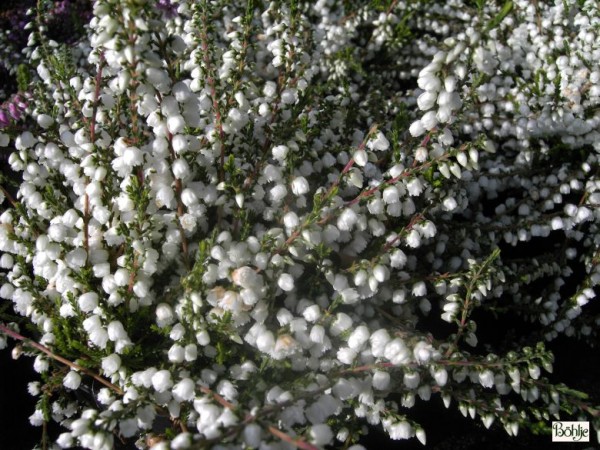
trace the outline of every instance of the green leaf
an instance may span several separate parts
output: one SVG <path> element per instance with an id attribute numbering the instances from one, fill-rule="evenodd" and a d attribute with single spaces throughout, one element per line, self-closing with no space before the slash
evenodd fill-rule
<path id="1" fill-rule="evenodd" d="M 513 8 L 513 3 L 511 0 L 507 0 L 504 5 L 500 11 L 488 24 L 485 31 L 489 31 L 497 27 L 511 11 Z"/>
<path id="2" fill-rule="evenodd" d="M 562 394 L 574 397 L 582 400 L 586 400 L 590 397 L 586 393 L 570 388 L 566 386 L 561 386 L 560 385 L 559 390 Z"/>

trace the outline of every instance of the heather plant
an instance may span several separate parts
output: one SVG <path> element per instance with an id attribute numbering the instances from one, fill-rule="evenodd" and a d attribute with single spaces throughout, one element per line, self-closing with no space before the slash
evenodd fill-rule
<path id="1" fill-rule="evenodd" d="M 413 405 L 440 396 L 446 406 L 516 436 L 521 428 L 547 433 L 552 419 L 587 420 L 600 431 L 598 401 L 552 378 L 553 356 L 546 346 L 560 335 L 589 346 L 597 343 L 598 314 L 594 301 L 600 280 L 598 159 L 600 136 L 600 14 L 594 1 L 396 1 L 238 2 L 198 0 L 97 0 L 81 38 L 64 44 L 47 35 L 46 16 L 56 5 L 42 1 L 31 11 L 22 80 L 28 100 L 17 104 L 19 115 L 0 122 L 0 143 L 10 154 L 10 167 L 21 175 L 14 194 L 5 186 L 0 228 L 2 318 L 0 344 L 16 339 L 15 354 L 31 355 L 42 380 L 30 383 L 30 393 L 40 398 L 30 420 L 34 426 L 54 421 L 65 427 L 53 446 L 110 449 L 119 442 L 146 448 L 362 448 L 357 442 L 368 426 L 381 427 L 393 439 L 426 439 L 426 430 L 410 416 Z M 509 339 L 515 317 L 530 324 L 516 339 Z M 495 341 L 477 325 L 493 314 Z"/>

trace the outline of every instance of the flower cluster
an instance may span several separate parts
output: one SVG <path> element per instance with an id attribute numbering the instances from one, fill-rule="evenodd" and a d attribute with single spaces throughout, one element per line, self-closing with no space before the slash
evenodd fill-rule
<path id="1" fill-rule="evenodd" d="M 24 112 L 27 107 L 26 100 L 19 95 L 13 95 L 11 99 L 0 106 L 0 128 L 8 127 L 11 123 L 19 121 L 23 116 Z"/>
<path id="2" fill-rule="evenodd" d="M 147 448 L 315 448 L 340 443 L 355 450 L 365 423 L 383 428 L 392 439 L 426 439 L 425 429 L 410 417 L 413 404 L 438 396 L 489 427 L 497 420 L 512 436 L 528 424 L 563 417 L 587 418 L 599 430 L 598 409 L 575 391 L 547 379 L 554 359 L 543 343 L 561 334 L 594 342 L 599 319 L 587 312 L 600 283 L 600 176 L 600 73 L 593 63 L 600 57 L 599 15 L 594 1 L 531 2 L 518 0 L 503 3 L 460 0 L 445 2 L 270 2 L 97 0 L 82 38 L 68 47 L 49 38 L 42 9 L 30 11 L 28 55 L 30 101 L 18 104 L 25 126 L 1 119 L 0 145 L 12 150 L 8 163 L 23 177 L 15 197 L 3 187 L 1 197 L 6 207 L 0 215 L 0 294 L 36 333 L 25 345 L 45 386 L 30 388 L 41 399 L 30 422 L 58 421 L 65 429 L 56 445 L 110 450 L 117 438 Z M 479 319 L 509 311 L 538 327 L 524 339 L 491 351 L 477 325 Z M 16 324 L 0 325 L 4 335 L 23 340 Z M 77 390 L 95 397 L 81 402 Z M 100 382 L 103 389 L 84 389 Z"/>

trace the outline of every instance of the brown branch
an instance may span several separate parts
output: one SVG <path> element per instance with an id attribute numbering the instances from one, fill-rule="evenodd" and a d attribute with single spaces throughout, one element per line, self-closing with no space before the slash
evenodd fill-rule
<path id="1" fill-rule="evenodd" d="M 323 197 L 327 201 L 331 196 L 335 189 L 339 184 L 343 176 L 348 173 L 355 163 L 354 158 L 351 158 L 345 166 L 337 179 L 331 185 Z M 275 250 L 275 254 L 280 254 L 299 237 L 302 231 L 312 223 L 306 222 L 295 229 L 295 230 L 288 238 L 282 246 Z M 361 143 L 358 148 L 359 151 L 364 149 L 368 140 L 377 130 L 377 123 L 371 127 L 365 139 Z M 316 224 L 321 225 L 325 224 L 334 217 L 334 213 L 332 213 L 327 216 L 320 219 Z"/>
<path id="2" fill-rule="evenodd" d="M 205 386 L 201 386 L 203 387 L 200 387 L 200 391 L 206 394 L 211 396 L 220 404 L 226 408 L 231 410 L 235 409 L 235 405 L 225 399 L 225 398 L 211 390 L 211 389 Z"/>
<path id="3" fill-rule="evenodd" d="M 11 194 L 2 186 L 0 186 L 0 189 L 11 205 L 14 209 L 16 207 L 18 202 L 17 202 Z"/>
<path id="4" fill-rule="evenodd" d="M 289 435 L 273 426 L 269 426 L 268 430 L 272 434 L 282 440 L 298 448 L 305 450 L 318 450 L 318 447 L 314 446 L 299 438 L 295 439 Z"/>
<path id="5" fill-rule="evenodd" d="M 90 143 L 93 145 L 96 139 L 96 134 L 95 130 L 96 124 L 96 118 L 101 86 L 103 67 L 105 61 L 102 53 L 100 53 L 100 59 L 95 80 L 94 102 L 92 108 L 92 115 L 89 122 L 89 131 Z M 83 235 L 83 245 L 86 252 L 86 264 L 89 257 L 89 230 L 90 208 L 89 196 L 86 189 L 84 197 Z M 86 182 L 86 188 L 87 186 L 87 180 Z"/>
<path id="6" fill-rule="evenodd" d="M 388 16 L 390 15 L 397 4 L 398 2 L 398 0 L 393 0 L 391 4 L 389 6 L 386 12 L 387 17 Z"/>
<path id="7" fill-rule="evenodd" d="M 386 253 L 397 241 L 399 241 L 405 232 L 411 231 L 415 224 L 424 218 L 423 214 L 419 212 L 414 215 L 411 219 L 409 223 L 399 232 L 395 238 L 387 242 L 382 249 L 382 253 Z"/>
<path id="8" fill-rule="evenodd" d="M 202 23 L 202 29 L 200 34 L 203 57 L 203 61 L 207 72 L 207 81 L 209 86 L 213 109 L 215 114 L 215 127 L 219 134 L 220 148 L 220 163 L 218 175 L 219 177 L 219 182 L 224 181 L 225 175 L 224 171 L 225 159 L 225 137 L 222 125 L 222 118 L 218 99 L 216 89 L 215 75 L 211 69 L 211 53 L 209 47 L 209 41 L 207 33 L 207 14 L 205 9 L 201 15 Z"/>
<path id="9" fill-rule="evenodd" d="M 28 345 L 44 353 L 53 359 L 73 369 L 84 373 L 114 391 L 120 395 L 124 395 L 124 391 L 118 387 L 94 372 L 67 359 L 54 353 L 48 348 L 30 339 L 25 337 L 9 328 L 5 324 L 0 324 L 0 331 L 17 340 L 21 341 L 26 345 Z"/>
<path id="10" fill-rule="evenodd" d="M 104 62 L 105 62 L 103 54 L 101 52 L 96 76 L 95 80 L 94 103 L 92 109 L 92 115 L 89 124 L 90 143 L 94 144 L 96 138 L 95 133 L 96 117 L 100 92 Z"/>
<path id="11" fill-rule="evenodd" d="M 89 230 L 90 210 L 89 212 L 90 207 L 89 196 L 87 191 L 84 196 L 84 205 L 83 228 L 83 234 L 84 232 L 83 241 L 83 245 L 86 252 L 86 264 L 89 254 Z"/>
<path id="12" fill-rule="evenodd" d="M 354 199 L 347 201 L 341 206 L 316 222 L 318 224 L 324 224 L 335 217 L 335 215 L 339 213 L 343 207 L 351 206 L 357 203 L 362 199 L 367 198 L 386 187 L 393 185 L 404 178 L 428 168 L 434 164 L 449 158 L 450 154 L 445 154 L 440 157 L 417 166 L 405 170 L 401 174 L 382 183 L 377 186 L 363 191 L 357 195 Z M 304 223 L 297 228 L 288 238 L 282 246 L 273 251 L 279 255 L 300 236 L 302 231 L 312 223 Z M 336 180 L 326 193 L 324 198 L 331 193 L 340 180 Z M 351 160 L 346 166 L 344 170 L 348 171 L 352 167 Z M 414 216 L 418 219 L 423 217 L 418 215 Z"/>
<path id="13" fill-rule="evenodd" d="M 134 258 L 132 270 L 129 277 L 128 284 L 127 292 L 132 294 L 134 288 L 137 271 L 139 264 L 138 259 L 136 255 L 134 255 Z"/>
<path id="14" fill-rule="evenodd" d="M 399 366 L 394 366 L 394 364 L 390 362 L 381 362 L 383 363 L 378 363 L 366 365 L 359 366 L 346 369 L 341 372 L 342 375 L 349 373 L 362 372 L 376 370 L 382 368 L 393 368 Z"/>
<path id="15" fill-rule="evenodd" d="M 177 203 L 177 210 L 176 212 L 178 219 L 182 217 L 185 213 L 185 206 L 182 201 L 181 196 L 183 188 L 182 180 L 179 178 L 175 178 L 175 195 Z M 189 246 L 183 227 L 179 219 L 177 225 L 180 234 L 182 255 L 185 266 L 189 269 L 190 265 L 188 256 Z M 171 160 L 171 164 L 175 161 L 176 157 L 172 144 L 173 134 L 168 131 L 167 137 Z M 163 100 L 160 96 L 158 100 Z"/>
<path id="16" fill-rule="evenodd" d="M 346 202 L 346 206 L 350 206 L 357 203 L 364 198 L 367 198 L 386 187 L 393 185 L 402 179 L 407 177 L 416 172 L 419 172 L 430 167 L 435 163 L 443 161 L 451 156 L 447 153 L 434 160 L 427 161 L 420 165 L 411 167 L 410 169 L 404 170 L 401 174 L 382 183 L 370 189 L 363 191 L 353 199 Z"/>

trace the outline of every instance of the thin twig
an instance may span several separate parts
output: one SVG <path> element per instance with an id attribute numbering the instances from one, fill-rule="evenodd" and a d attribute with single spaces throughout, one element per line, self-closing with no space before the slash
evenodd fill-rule
<path id="1" fill-rule="evenodd" d="M 90 143 L 93 145 L 96 139 L 96 131 L 95 133 L 97 111 L 100 95 L 103 67 L 105 59 L 101 52 L 95 81 L 94 102 L 92 108 L 92 115 L 89 122 L 89 131 Z M 89 232 L 90 210 L 90 203 L 89 196 L 86 189 L 84 196 L 83 236 L 83 245 L 87 255 L 86 262 L 89 258 Z M 88 180 L 86 177 L 86 187 Z"/>
<path id="2" fill-rule="evenodd" d="M 54 353 L 48 348 L 30 339 L 25 337 L 11 329 L 4 324 L 0 324 L 0 331 L 17 340 L 21 341 L 26 345 L 28 345 L 44 353 L 53 359 L 75 370 L 82 372 L 111 389 L 120 395 L 124 395 L 124 391 L 118 387 L 94 372 L 67 359 Z"/>
<path id="3" fill-rule="evenodd" d="M 206 12 L 207 3 L 205 2 L 202 15 L 201 14 L 202 25 L 202 29 L 200 33 L 203 61 L 205 65 L 207 73 L 207 82 L 210 89 L 210 94 L 215 117 L 215 128 L 218 133 L 220 145 L 220 155 L 218 176 L 221 183 L 225 178 L 225 173 L 224 169 L 225 163 L 225 136 L 222 124 L 222 117 L 220 109 L 219 100 L 217 93 L 215 76 L 211 60 L 212 55 L 209 46 L 209 40 L 207 32 L 208 27 L 207 20 L 207 10 Z"/>
<path id="4" fill-rule="evenodd" d="M 202 392 L 213 397 L 217 402 L 228 409 L 235 409 L 235 405 L 225 399 L 225 398 L 211 390 L 211 389 L 205 386 L 200 387 L 201 392 Z"/>
<path id="5" fill-rule="evenodd" d="M 318 450 L 318 447 L 314 446 L 299 438 L 295 439 L 291 436 L 273 426 L 269 426 L 268 430 L 272 434 L 282 440 L 298 448 L 305 450 Z"/>
<path id="6" fill-rule="evenodd" d="M 2 186 L 0 186 L 0 189 L 9 202 L 13 208 L 16 208 L 17 204 L 17 202 L 7 190 Z"/>

